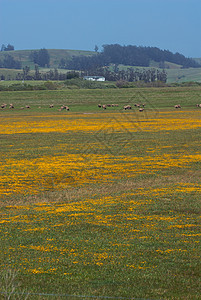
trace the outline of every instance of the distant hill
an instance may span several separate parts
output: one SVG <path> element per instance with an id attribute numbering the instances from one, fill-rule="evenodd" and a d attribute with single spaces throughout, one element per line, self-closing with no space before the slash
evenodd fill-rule
<path id="1" fill-rule="evenodd" d="M 128 46 L 122 46 L 118 44 L 112 44 L 110 45 L 103 45 L 103 51 L 96 55 L 85 57 L 87 56 L 80 56 L 74 57 L 70 60 L 64 61 L 59 65 L 62 67 L 68 69 L 88 71 L 94 70 L 101 67 L 109 66 L 110 64 L 119 65 L 119 64 L 134 67 L 138 66 L 143 67 L 149 67 L 154 64 L 159 68 L 167 68 L 167 62 L 172 64 L 172 66 L 179 65 L 184 68 L 197 68 L 201 67 L 200 63 L 191 58 L 188 58 L 183 55 L 179 53 L 175 53 L 175 54 L 168 50 L 162 50 L 156 47 L 139 47 L 130 45 Z"/>
<path id="2" fill-rule="evenodd" d="M 173 62 L 165 61 L 163 63 L 155 61 L 152 59 L 149 63 L 149 68 L 154 68 L 165 69 L 167 73 L 167 82 L 171 83 L 172 82 L 176 82 L 181 83 L 179 82 L 194 81 L 201 82 L 201 68 L 185 68 L 181 65 Z M 40 71 L 47 71 L 55 68 L 59 69 L 59 72 L 65 72 L 69 69 L 60 69 L 59 64 L 60 66 L 61 60 L 66 61 L 71 61 L 77 57 L 78 59 L 83 57 L 88 58 L 96 57 L 98 53 L 91 51 L 76 50 L 54 49 L 47 49 L 50 57 L 50 64 L 48 69 L 40 68 Z M 35 65 L 30 59 L 30 54 L 39 50 L 33 49 L 35 50 L 24 50 L 4 51 L 0 51 L 0 61 L 4 59 L 6 55 L 12 56 L 16 60 L 21 62 L 21 68 L 28 66 L 34 71 Z M 22 72 L 22 70 L 16 69 L 17 70 L 6 69 L 0 68 L 0 75 L 4 75 L 7 78 L 14 78 L 18 72 Z M 116 64 L 121 69 L 126 69 L 134 66 L 126 66 L 122 64 Z M 201 58 L 194 58 L 193 60 L 200 64 L 201 64 Z M 146 68 L 148 67 L 142 66 L 136 66 L 133 68 Z"/>
<path id="3" fill-rule="evenodd" d="M 61 59 L 69 59 L 74 56 L 81 56 L 79 55 L 86 56 L 93 55 L 96 53 L 92 51 L 77 50 L 73 50 L 55 49 L 47 49 L 50 56 L 50 68 L 58 68 L 59 62 L 60 64 Z M 40 50 L 35 49 L 33 50 L 24 50 L 4 51 L 0 51 L 0 61 L 7 55 L 11 55 L 14 59 L 21 62 L 22 68 L 25 66 L 29 66 L 32 69 L 34 69 L 34 64 L 30 59 L 30 54 L 35 51 L 36 51 Z"/>
<path id="4" fill-rule="evenodd" d="M 201 67 L 201 58 L 190 59 L 178 53 L 174 54 L 172 52 L 165 50 L 161 50 L 157 48 L 152 47 L 121 46 L 117 44 L 113 45 L 105 45 L 103 52 L 99 53 L 92 51 L 75 50 L 55 49 L 47 49 L 50 57 L 50 68 L 59 68 L 59 67 L 67 69 L 79 69 L 79 67 L 84 67 L 81 65 L 87 65 L 90 69 L 90 64 L 95 65 L 93 64 L 102 65 L 106 65 L 110 63 L 115 64 L 120 64 L 132 66 L 150 67 L 170 69 L 176 69 L 192 67 Z M 21 68 L 27 66 L 34 70 L 35 63 L 30 59 L 31 52 L 32 53 L 39 50 L 36 49 L 32 50 L 24 50 L 4 51 L 0 51 L 0 62 L 8 55 L 21 64 Z"/>

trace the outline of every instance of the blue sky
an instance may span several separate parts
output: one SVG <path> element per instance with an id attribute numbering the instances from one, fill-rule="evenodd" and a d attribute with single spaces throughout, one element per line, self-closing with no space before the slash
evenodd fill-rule
<path id="1" fill-rule="evenodd" d="M 9 43 L 15 46 L 15 50 L 32 49 L 65 49 L 88 50 L 94 50 L 94 46 L 98 45 L 100 51 L 103 44 L 112 44 L 117 43 L 121 45 L 153 46 L 159 48 L 181 53 L 188 57 L 201 57 L 201 0 L 0 0 L 0 45 Z"/>

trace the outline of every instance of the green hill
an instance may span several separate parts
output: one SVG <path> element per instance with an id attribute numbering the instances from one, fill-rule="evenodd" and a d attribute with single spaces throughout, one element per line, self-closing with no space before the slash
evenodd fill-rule
<path id="1" fill-rule="evenodd" d="M 168 69 L 166 70 L 167 74 L 167 81 L 168 83 L 179 82 L 177 83 L 193 81 L 197 82 L 201 82 L 201 68 L 192 68 L 184 69 L 180 68 L 182 69 Z"/>
<path id="2" fill-rule="evenodd" d="M 74 50 L 54 49 L 47 49 L 50 56 L 50 68 L 58 68 L 59 63 L 62 58 L 65 59 L 69 58 L 69 59 L 73 56 L 86 55 L 86 56 L 95 54 L 95 52 L 91 51 L 78 50 Z M 29 59 L 30 55 L 33 51 L 37 51 L 40 49 L 35 49 L 33 50 L 25 50 L 5 51 L 1 51 L 0 54 L 0 60 L 2 60 L 5 55 L 11 55 L 15 60 L 19 60 L 22 65 L 22 69 L 24 66 L 28 66 L 32 69 L 34 69 L 34 63 Z"/>
<path id="3" fill-rule="evenodd" d="M 182 83 L 180 82 L 194 81 L 201 82 L 201 68 L 193 68 L 183 69 L 180 65 L 168 62 L 164 62 L 163 66 L 156 62 L 152 61 L 151 60 L 150 67 L 155 68 L 161 68 L 161 67 L 165 68 L 168 76 L 167 82 L 170 83 L 175 82 Z M 82 55 L 87 56 L 96 54 L 96 52 L 92 51 L 75 50 L 55 49 L 47 49 L 50 56 L 50 68 L 46 69 L 40 68 L 40 71 L 45 71 L 51 69 L 58 68 L 59 63 L 61 59 L 69 59 L 73 56 L 77 56 Z M 4 51 L 0 51 L 0 60 L 2 60 L 5 55 L 11 55 L 15 60 L 19 60 L 22 64 L 22 68 L 25 66 L 29 66 L 31 70 L 34 70 L 34 63 L 30 59 L 30 55 L 33 51 L 37 51 L 37 49 L 32 50 L 26 50 Z M 5 75 L 7 79 L 9 74 L 11 78 L 16 76 L 17 73 L 22 72 L 22 70 L 8 69 L 0 69 L 0 75 Z M 120 69 L 125 69 L 130 66 L 124 66 L 120 65 Z M 201 58 L 194 58 L 197 62 L 201 63 Z M 59 70 L 59 72 L 65 72 L 68 70 Z"/>

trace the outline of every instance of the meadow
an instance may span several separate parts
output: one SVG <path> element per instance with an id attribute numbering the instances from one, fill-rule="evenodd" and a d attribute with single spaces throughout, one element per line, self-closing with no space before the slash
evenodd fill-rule
<path id="1" fill-rule="evenodd" d="M 197 87 L 84 90 L 31 91 L 0 92 L 0 103 L 13 103 L 14 109 L 5 108 L 0 110 L 0 236 L 0 299 L 12 295 L 11 299 L 51 299 L 76 298 L 95 299 L 105 298 L 130 299 L 200 299 L 200 205 L 201 187 L 200 183 L 201 167 L 201 108 L 197 108 L 196 104 L 201 102 L 201 89 Z M 98 103 L 105 104 L 116 103 L 117 107 L 98 108 Z M 137 103 L 145 103 L 145 108 L 142 113 L 133 105 Z M 70 110 L 59 111 L 60 105 L 68 105 Z M 130 103 L 132 110 L 124 111 L 123 106 Z M 181 104 L 181 109 L 175 109 L 174 104 Z M 30 104 L 30 109 L 20 109 Z M 49 104 L 54 104 L 54 108 L 49 108 Z"/>

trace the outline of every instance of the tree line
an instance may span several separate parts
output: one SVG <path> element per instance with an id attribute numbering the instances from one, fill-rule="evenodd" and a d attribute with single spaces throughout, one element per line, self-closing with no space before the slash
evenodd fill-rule
<path id="1" fill-rule="evenodd" d="M 153 69 L 134 69 L 130 68 L 126 70 L 117 71 L 115 72 L 106 67 L 104 68 L 100 68 L 89 72 L 95 76 L 103 76 L 108 81 L 117 81 L 122 80 L 130 82 L 135 82 L 142 81 L 146 83 L 158 81 L 165 82 L 167 81 L 167 74 L 165 70 Z M 90 73 L 86 71 L 79 72 L 81 73 L 75 71 L 71 71 L 64 73 L 59 72 L 58 69 L 49 70 L 48 72 L 40 72 L 39 67 L 35 64 L 35 71 L 30 73 L 30 67 L 26 66 L 23 68 L 23 72 L 19 72 L 15 75 L 11 76 L 0 75 L 0 80 L 58 80 L 66 80 L 74 78 L 82 78 Z"/>
<path id="2" fill-rule="evenodd" d="M 119 70 L 116 65 L 112 68 L 106 67 L 101 67 L 94 70 L 90 72 L 91 75 L 93 71 L 93 76 L 103 76 L 108 81 L 112 81 L 141 82 L 150 83 L 160 81 L 165 83 L 167 80 L 167 74 L 165 70 L 153 69 L 155 68 L 149 69 L 129 68 L 126 70 Z M 46 80 L 44 81 L 52 80 L 56 80 L 63 81 L 76 78 L 81 80 L 85 76 L 90 75 L 88 71 L 77 72 L 75 71 L 69 71 L 65 73 L 61 73 L 56 68 L 47 72 L 40 72 L 38 65 L 35 65 L 35 71 L 30 71 L 30 67 L 27 66 L 23 67 L 23 72 L 18 72 L 11 80 Z M 7 78 L 6 79 L 4 75 L 0 75 L 0 79 L 3 80 L 7 79 L 8 80 L 12 78 Z"/>
<path id="3" fill-rule="evenodd" d="M 95 76 L 103 76 L 108 81 L 118 81 L 120 80 L 130 82 L 135 82 L 142 81 L 146 83 L 158 81 L 165 82 L 167 81 L 167 74 L 164 69 L 162 70 L 157 69 L 153 68 L 149 69 L 143 69 L 138 68 L 134 69 L 135 68 L 129 68 L 125 70 L 119 70 L 118 66 L 114 64 L 113 68 L 109 67 L 101 67 L 93 69 L 89 71 L 82 71 L 81 74 L 82 77 L 87 75 L 92 74 Z"/>
<path id="4" fill-rule="evenodd" d="M 99 67 L 107 66 L 111 64 L 121 64 L 129 66 L 134 66 L 149 67 L 151 61 L 157 62 L 163 65 L 165 61 L 181 65 L 183 68 L 187 68 L 191 67 L 196 68 L 201 66 L 198 62 L 190 58 L 186 58 L 186 57 L 178 52 L 174 54 L 168 50 L 162 50 L 156 47 L 146 47 L 138 46 L 140 47 L 130 45 L 128 46 L 122 46 L 118 44 L 112 44 L 110 45 L 103 45 L 103 51 L 99 53 L 95 54 L 91 56 L 73 56 L 71 60 L 67 59 L 61 59 L 59 66 L 61 68 L 67 69 L 82 70 L 88 70 L 93 69 Z"/>
<path id="5" fill-rule="evenodd" d="M 69 71 L 65 73 L 62 72 L 62 73 L 57 70 L 59 69 L 48 70 L 50 71 L 44 72 L 40 72 L 38 65 L 35 65 L 35 70 L 30 72 L 30 67 L 28 66 L 23 67 L 23 72 L 19 72 L 15 75 L 13 74 L 11 78 L 11 75 L 6 76 L 2 74 L 0 74 L 0 80 L 15 80 L 20 81 L 29 80 L 46 81 L 50 81 L 54 80 L 63 81 L 74 78 L 79 78 L 80 76 L 81 75 L 77 72 L 73 71 Z"/>

